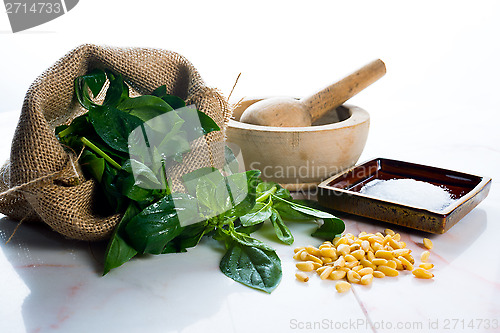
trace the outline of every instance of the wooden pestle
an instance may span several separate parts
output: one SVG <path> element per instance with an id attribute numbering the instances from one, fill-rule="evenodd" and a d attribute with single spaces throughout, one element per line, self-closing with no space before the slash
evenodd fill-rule
<path id="1" fill-rule="evenodd" d="M 379 59 L 368 64 L 341 80 L 324 88 L 311 96 L 300 99 L 296 99 L 289 97 L 275 97 L 262 100 L 253 104 L 246 109 L 241 116 L 240 121 L 243 122 L 258 125 L 284 127 L 296 127 L 311 126 L 312 122 L 318 119 L 330 110 L 333 110 L 383 76 L 386 72 L 385 64 Z"/>

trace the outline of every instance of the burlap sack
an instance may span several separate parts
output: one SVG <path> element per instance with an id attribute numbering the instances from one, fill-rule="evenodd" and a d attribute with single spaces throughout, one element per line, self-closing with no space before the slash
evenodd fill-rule
<path id="1" fill-rule="evenodd" d="M 221 167 L 224 160 L 223 142 L 225 135 L 225 126 L 230 116 L 230 112 L 227 101 L 214 89 L 207 87 L 194 67 L 185 57 L 170 51 L 146 48 L 127 48 L 105 47 L 87 44 L 72 50 L 36 79 L 27 92 L 12 144 L 10 159 L 0 170 L 0 212 L 15 220 L 44 222 L 57 232 L 69 238 L 81 240 L 101 240 L 109 237 L 120 216 L 98 216 L 94 205 L 96 185 L 93 179 L 84 179 L 75 155 L 64 149 L 54 135 L 55 127 L 69 122 L 83 111 L 73 96 L 75 79 L 95 68 L 108 68 L 123 75 L 138 94 L 150 93 L 159 86 L 165 84 L 168 92 L 185 99 L 188 105 L 192 104 L 213 118 L 221 128 L 222 132 L 213 132 L 207 135 L 206 142 L 187 156 L 181 173 L 205 166 Z"/>

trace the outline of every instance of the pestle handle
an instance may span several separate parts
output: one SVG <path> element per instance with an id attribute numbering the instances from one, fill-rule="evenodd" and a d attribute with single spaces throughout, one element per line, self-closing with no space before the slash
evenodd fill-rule
<path id="1" fill-rule="evenodd" d="M 386 72 L 386 68 L 384 62 L 378 59 L 361 68 L 343 79 L 331 85 L 308 97 L 302 98 L 301 101 L 308 110 L 311 115 L 312 121 L 318 119 L 327 112 L 341 105 L 346 101 L 382 77 Z"/>

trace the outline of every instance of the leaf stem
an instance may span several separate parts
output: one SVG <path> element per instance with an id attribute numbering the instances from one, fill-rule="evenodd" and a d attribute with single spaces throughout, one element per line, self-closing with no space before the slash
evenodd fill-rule
<path id="1" fill-rule="evenodd" d="M 81 140 L 83 144 L 92 150 L 97 154 L 103 158 L 114 167 L 119 170 L 121 169 L 121 166 L 108 155 L 99 148 L 85 137 L 81 137 Z"/>
<path id="2" fill-rule="evenodd" d="M 59 138 L 63 138 L 64 137 L 70 133 L 72 132 L 72 130 L 71 126 L 68 126 L 67 128 L 58 133 Z"/>
<path id="3" fill-rule="evenodd" d="M 271 195 L 277 192 L 277 188 L 278 187 L 274 186 L 269 190 L 267 191 L 256 199 L 256 202 L 260 202 L 264 201 Z"/>

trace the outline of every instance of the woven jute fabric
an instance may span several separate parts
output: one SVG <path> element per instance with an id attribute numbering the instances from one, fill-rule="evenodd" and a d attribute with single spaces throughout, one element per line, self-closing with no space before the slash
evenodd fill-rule
<path id="1" fill-rule="evenodd" d="M 148 48 L 122 48 L 85 44 L 69 52 L 35 80 L 27 92 L 12 143 L 10 159 L 0 168 L 0 212 L 15 220 L 43 222 L 59 233 L 71 239 L 86 240 L 100 240 L 108 238 L 121 217 L 120 215 L 100 216 L 95 207 L 97 186 L 94 180 L 85 178 L 78 163 L 76 154 L 64 148 L 55 137 L 54 128 L 62 124 L 67 124 L 84 111 L 74 97 L 74 79 L 96 68 L 107 68 L 122 74 L 136 94 L 149 94 L 159 86 L 166 85 L 167 93 L 181 97 L 189 105 L 193 104 L 201 111 L 209 115 L 220 126 L 221 131 L 210 133 L 194 143 L 193 150 L 185 157 L 183 165 L 172 172 L 178 176 L 201 167 L 211 166 L 219 168 L 223 166 L 225 129 L 230 116 L 230 109 L 226 100 L 216 89 L 208 87 L 192 64 L 184 57 L 172 51 Z"/>

